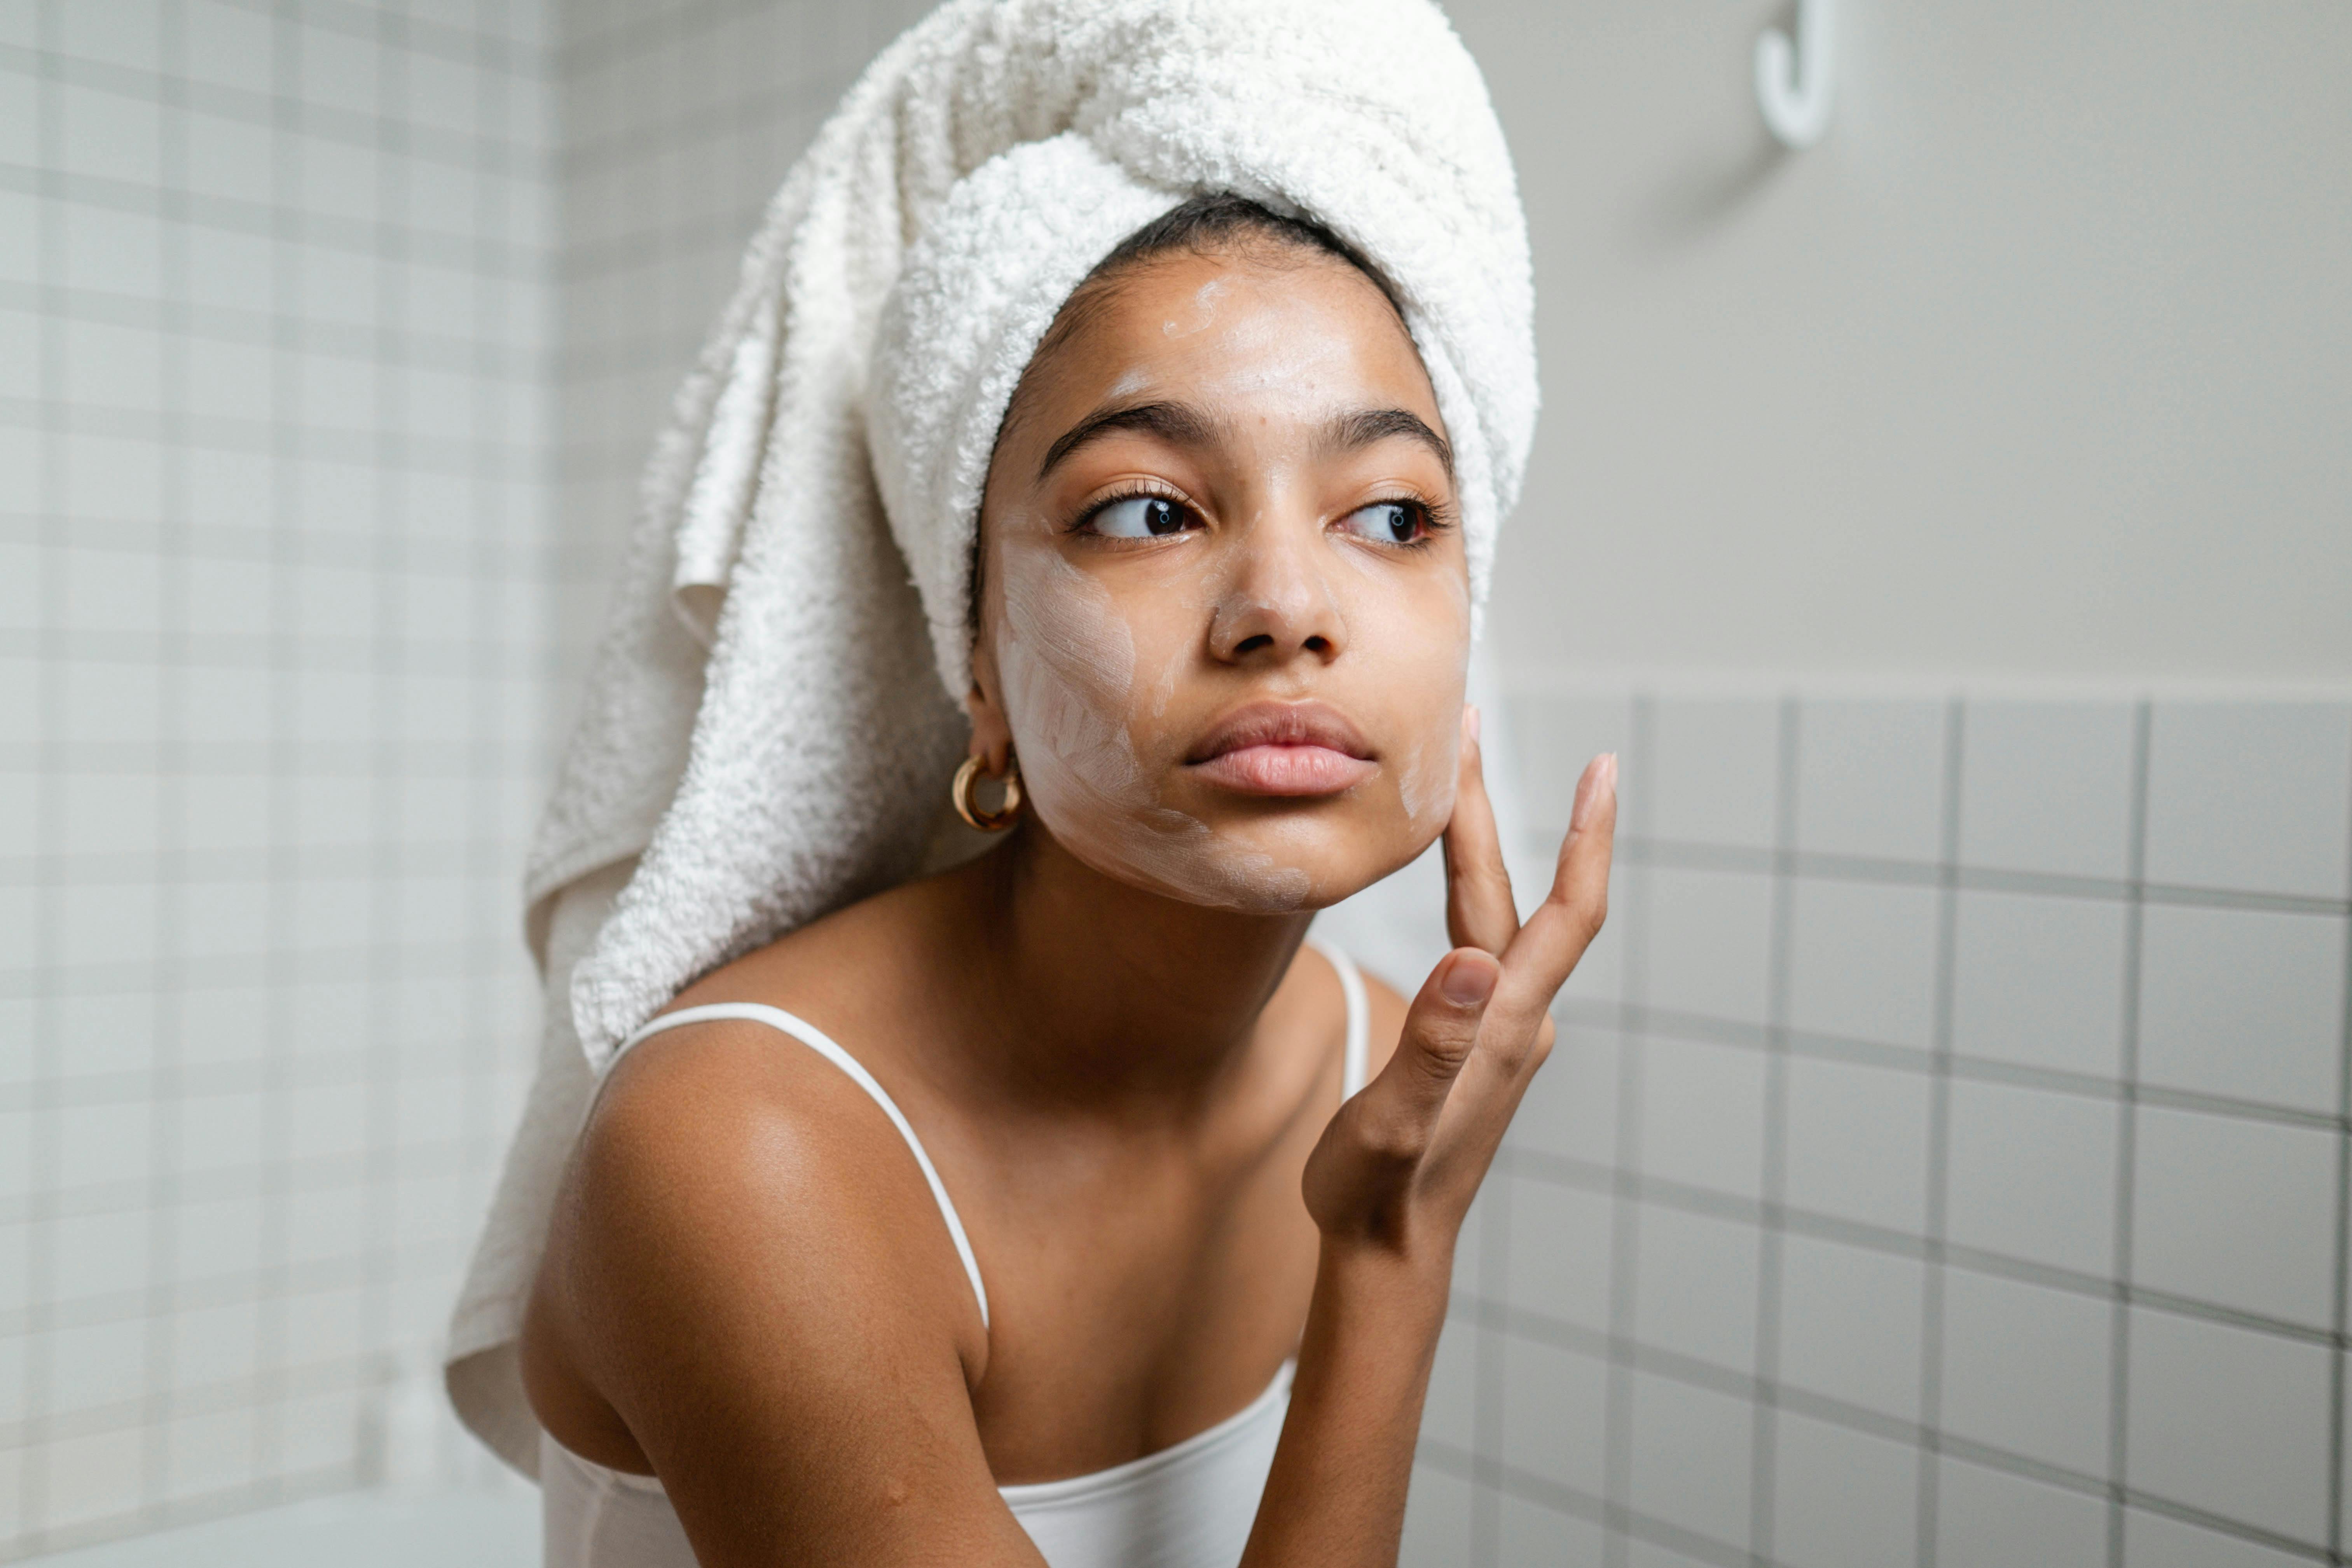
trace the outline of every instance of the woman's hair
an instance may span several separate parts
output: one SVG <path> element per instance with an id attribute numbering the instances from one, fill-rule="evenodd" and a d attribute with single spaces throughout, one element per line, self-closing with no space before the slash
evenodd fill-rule
<path id="1" fill-rule="evenodd" d="M 1403 312 L 1390 284 L 1367 259 L 1331 230 L 1309 219 L 1282 215 L 1254 200 L 1225 191 L 1195 195 L 1126 237 L 1100 260 L 1073 291 L 1041 340 L 1030 362 L 1034 368 L 1099 319 L 1125 275 L 1170 255 L 1205 256 L 1246 251 L 1258 259 L 1278 264 L 1288 259 L 1332 259 L 1351 267 L 1376 287 L 1402 323 Z M 982 529 L 974 527 L 966 623 L 972 639 L 979 636 L 983 567 Z M 1027 382 L 1025 374 L 1000 423 L 997 444 L 1020 417 Z"/>

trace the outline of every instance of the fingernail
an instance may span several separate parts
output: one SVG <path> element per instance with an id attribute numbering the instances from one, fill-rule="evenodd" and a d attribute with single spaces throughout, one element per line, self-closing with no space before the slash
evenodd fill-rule
<path id="1" fill-rule="evenodd" d="M 1474 959 L 1456 959 L 1451 963 L 1441 984 L 1442 994 L 1451 1005 L 1465 1007 L 1484 1003 L 1493 992 L 1497 973 L 1496 965 Z"/>
<path id="2" fill-rule="evenodd" d="M 1596 801 L 1607 795 L 1613 796 L 1618 759 L 1614 753 L 1604 753 L 1594 760 L 1580 781 L 1572 807 L 1570 826 L 1571 832 L 1583 826 Z"/>
<path id="3" fill-rule="evenodd" d="M 1475 704 L 1465 705 L 1465 721 L 1467 737 L 1475 742 L 1480 738 L 1481 727 L 1481 712 Z"/>

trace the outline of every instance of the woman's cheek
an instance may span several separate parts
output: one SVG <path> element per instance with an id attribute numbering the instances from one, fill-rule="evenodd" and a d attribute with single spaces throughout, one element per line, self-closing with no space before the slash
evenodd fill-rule
<path id="1" fill-rule="evenodd" d="M 1025 784 L 1047 817 L 1107 809 L 1132 809 L 1148 788 L 1128 732 L 1128 713 L 1137 662 L 1133 637 L 1102 586 L 1048 550 L 1007 550 L 1003 577 L 1004 630 L 998 651 L 1007 711 Z"/>
<path id="2" fill-rule="evenodd" d="M 1160 804 L 1130 731 L 1141 709 L 1163 717 L 1181 659 L 1161 656 L 1149 628 L 1133 626 L 1102 584 L 1048 551 L 1007 550 L 1003 574 L 1004 616 L 997 653 L 1005 704 L 1025 787 L 1042 821 L 1071 852 L 1101 872 L 1194 902 L 1263 912 L 1301 908 L 1311 890 L 1307 875 L 1264 852 L 1225 843 L 1202 822 Z M 1139 692 L 1135 679 L 1139 662 L 1154 663 L 1170 675 Z M 1139 661 L 1139 632 L 1154 655 Z"/>
<path id="3" fill-rule="evenodd" d="M 1459 778 L 1462 712 L 1466 695 L 1469 660 L 1469 605 L 1466 579 L 1454 572 L 1433 574 L 1417 582 L 1401 583 L 1391 574 L 1368 572 L 1349 611 L 1351 626 L 1359 628 L 1359 656 L 1380 666 L 1369 687 L 1382 695 L 1386 732 L 1402 737 L 1393 773 L 1397 802 L 1410 831 L 1418 837 L 1433 837 L 1450 819 Z"/>

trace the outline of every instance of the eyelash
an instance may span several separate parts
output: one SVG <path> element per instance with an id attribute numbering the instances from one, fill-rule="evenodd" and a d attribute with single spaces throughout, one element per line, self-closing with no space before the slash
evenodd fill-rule
<path id="1" fill-rule="evenodd" d="M 1428 548 L 1441 535 L 1454 526 L 1453 519 L 1446 510 L 1436 504 L 1411 495 L 1392 495 L 1374 498 L 1362 503 L 1349 514 L 1378 507 L 1401 507 L 1419 515 L 1421 536 L 1407 542 L 1381 542 L 1390 548 L 1413 550 Z"/>
<path id="2" fill-rule="evenodd" d="M 1090 503 L 1070 527 L 1070 532 L 1090 532 L 1097 517 L 1113 507 L 1127 501 L 1146 499 L 1165 500 L 1197 521 L 1200 514 L 1185 498 L 1170 487 L 1145 482 L 1124 487 Z"/>
<path id="3" fill-rule="evenodd" d="M 1401 506 L 1419 514 L 1422 536 L 1408 542 L 1384 542 L 1388 549 L 1420 550 L 1432 545 L 1437 537 L 1455 526 L 1449 509 L 1412 495 L 1388 495 L 1366 500 L 1345 515 L 1380 506 Z M 1068 529 L 1072 532 L 1088 532 L 1097 517 L 1113 507 L 1133 500 L 1152 499 L 1169 501 L 1197 521 L 1200 514 L 1192 504 L 1170 487 L 1140 482 L 1102 497 L 1090 503 Z"/>

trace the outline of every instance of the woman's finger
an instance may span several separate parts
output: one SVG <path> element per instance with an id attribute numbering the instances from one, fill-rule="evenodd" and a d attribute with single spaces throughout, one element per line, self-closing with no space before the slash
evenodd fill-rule
<path id="1" fill-rule="evenodd" d="M 1454 1082 L 1476 1045 L 1481 1021 L 1501 977 L 1501 965 L 1494 956 L 1472 946 L 1454 949 L 1435 967 L 1409 1008 L 1399 1044 L 1381 1074 L 1352 1102 L 1362 1121 L 1363 1136 L 1375 1152 L 1401 1161 L 1417 1160 L 1427 1147 Z"/>
<path id="2" fill-rule="evenodd" d="M 1457 947 L 1475 947 L 1500 956 L 1518 930 L 1516 907 L 1492 807 L 1484 787 L 1477 709 L 1465 708 L 1460 768 L 1454 809 L 1443 839 L 1447 884 L 1447 922 L 1450 940 Z"/>
<path id="3" fill-rule="evenodd" d="M 1580 781 L 1552 889 L 1521 929 L 1505 954 L 1505 973 L 1498 987 L 1497 1011 L 1504 1016 L 1528 1024 L 1549 1011 L 1552 999 L 1601 930 L 1606 916 L 1616 811 L 1617 758 L 1606 752 L 1589 765 Z"/>

